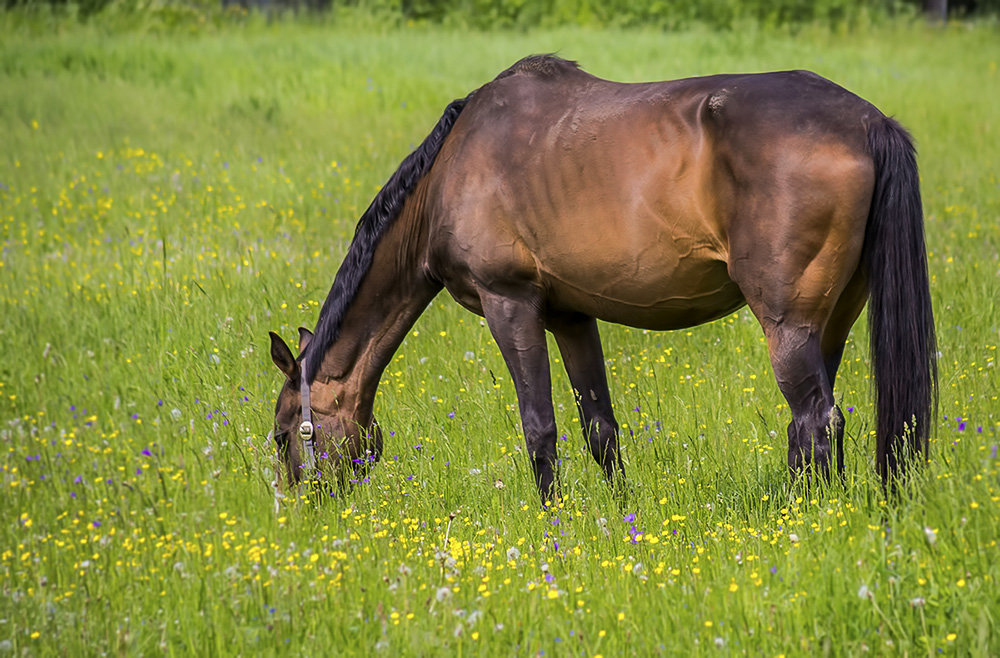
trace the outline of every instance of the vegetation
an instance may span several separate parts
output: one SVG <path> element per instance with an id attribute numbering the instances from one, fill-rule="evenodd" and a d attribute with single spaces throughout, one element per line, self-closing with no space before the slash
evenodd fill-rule
<path id="1" fill-rule="evenodd" d="M 515 32 L 473 32 L 433 26 L 313 25 L 248 16 L 241 22 L 181 21 L 172 29 L 160 13 L 123 31 L 110 19 L 73 23 L 42 11 L 0 14 L 0 125 L 5 126 L 0 163 L 0 447 L 0 654 L 168 653 L 429 655 L 437 653 L 606 655 L 668 653 L 996 655 L 1000 651 L 997 543 L 1000 532 L 1000 408 L 996 368 L 1000 326 L 1000 146 L 994 99 L 1000 98 L 1000 41 L 993 26 L 881 23 L 844 33 L 808 24 L 793 32 L 750 24 L 724 32 L 561 28 Z M 602 327 L 633 492 L 621 510 L 581 442 L 570 387 L 554 363 L 563 501 L 556 509 L 540 510 L 523 447 L 512 384 L 482 321 L 441 295 L 418 323 L 387 370 L 375 407 L 388 438 L 384 461 L 349 493 L 317 507 L 293 497 L 274 509 L 270 429 L 279 374 L 268 358 L 268 329 L 292 339 L 298 325 L 312 326 L 362 209 L 407 152 L 427 133 L 448 101 L 481 84 L 525 53 L 554 51 L 580 61 L 591 73 L 623 80 L 649 80 L 736 70 L 811 68 L 858 92 L 907 124 L 919 141 L 941 368 L 940 409 L 928 464 L 899 500 L 884 501 L 875 472 L 864 321 L 853 332 L 836 394 L 848 420 L 846 482 L 792 486 L 783 463 L 787 409 L 772 379 L 759 327 L 746 310 L 690 331 L 659 333 Z"/>
<path id="2" fill-rule="evenodd" d="M 853 29 L 892 19 L 916 16 L 929 6 L 927 0 L 708 0 L 695 3 L 679 0 L 440 0 L 32 0 L 30 0 L 3 0 L 4 6 L 34 13 L 62 15 L 73 20 L 126 21 L 148 24 L 152 15 L 170 24 L 185 22 L 195 25 L 206 22 L 226 22 L 250 13 L 262 13 L 272 18 L 284 15 L 306 16 L 309 22 L 345 22 L 361 18 L 395 25 L 429 23 L 488 30 L 500 28 L 536 29 L 563 26 L 634 28 L 675 30 L 699 26 L 720 29 L 738 29 L 749 23 L 771 27 L 793 28 L 814 23 L 838 29 Z M 1000 0 L 937 0 L 937 14 L 958 18 L 996 16 L 1000 11 Z"/>

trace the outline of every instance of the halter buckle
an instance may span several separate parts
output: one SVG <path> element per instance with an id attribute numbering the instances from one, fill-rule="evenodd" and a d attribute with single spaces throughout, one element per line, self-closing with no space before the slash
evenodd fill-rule
<path id="1" fill-rule="evenodd" d="M 299 425 L 298 432 L 299 438 L 304 441 L 308 441 L 312 440 L 314 433 L 314 427 L 312 421 L 305 420 Z"/>

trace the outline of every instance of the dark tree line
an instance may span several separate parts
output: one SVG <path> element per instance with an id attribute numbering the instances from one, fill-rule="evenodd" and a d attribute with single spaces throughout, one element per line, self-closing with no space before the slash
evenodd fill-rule
<path id="1" fill-rule="evenodd" d="M 922 12 L 930 19 L 936 21 L 1000 13 L 1000 0 L 708 0 L 695 3 L 687 0 L 496 0 L 220 0 L 223 11 L 238 7 L 248 10 L 272 13 L 293 12 L 325 12 L 340 6 L 376 12 L 381 16 L 396 16 L 402 21 L 448 22 L 477 28 L 577 24 L 658 27 L 665 29 L 678 28 L 697 23 L 724 28 L 746 19 L 777 25 L 816 22 L 840 23 L 865 14 L 891 15 Z M 114 1 L 142 12 L 143 0 L 0 0 L 7 9 L 36 6 L 75 7 L 84 18 L 98 13 Z M 174 5 L 205 8 L 213 0 L 170 0 Z"/>

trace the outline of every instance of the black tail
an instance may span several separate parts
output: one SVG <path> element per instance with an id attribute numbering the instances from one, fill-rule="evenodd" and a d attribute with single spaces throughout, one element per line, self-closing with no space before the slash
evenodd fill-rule
<path id="1" fill-rule="evenodd" d="M 400 213 L 407 197 L 431 168 L 446 138 L 464 107 L 475 92 L 466 97 L 451 102 L 429 135 L 402 163 L 377 194 L 358 222 L 353 240 L 321 310 L 314 336 L 303 356 L 304 371 L 310 384 L 327 350 L 337 338 L 344 314 L 355 296 L 372 262 L 376 246 L 387 229 Z"/>
<path id="2" fill-rule="evenodd" d="M 869 321 L 871 358 L 875 389 L 877 429 L 877 467 L 884 484 L 904 471 L 907 462 L 914 458 L 926 459 L 928 438 L 936 399 L 937 376 L 935 335 L 924 238 L 923 215 L 915 150 L 909 135 L 895 120 L 886 119 L 872 123 L 868 130 L 868 148 L 874 162 L 876 179 L 865 238 L 865 263 L 870 280 Z"/>

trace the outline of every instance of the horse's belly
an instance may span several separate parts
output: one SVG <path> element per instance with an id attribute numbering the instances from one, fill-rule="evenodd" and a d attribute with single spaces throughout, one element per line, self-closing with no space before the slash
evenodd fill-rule
<path id="1" fill-rule="evenodd" d="M 665 330 L 695 326 L 727 315 L 745 304 L 743 294 L 729 276 L 726 263 L 720 260 L 689 256 L 686 260 L 669 258 L 655 259 L 621 259 L 617 262 L 600 262 L 587 265 L 578 262 L 576 267 L 545 271 L 544 275 L 549 304 L 555 309 L 581 312 L 609 322 L 650 329 Z"/>

